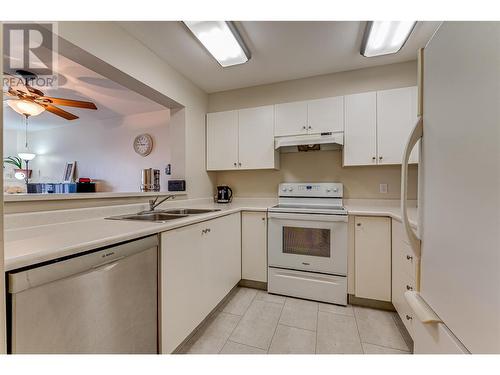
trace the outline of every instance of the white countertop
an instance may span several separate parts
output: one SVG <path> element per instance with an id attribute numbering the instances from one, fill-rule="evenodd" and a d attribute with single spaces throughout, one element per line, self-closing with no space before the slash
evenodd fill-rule
<path id="1" fill-rule="evenodd" d="M 181 196 L 186 195 L 186 192 L 97 192 L 95 193 L 79 193 L 57 194 L 29 194 L 25 193 L 13 194 L 4 193 L 4 201 L 9 202 L 43 201 L 64 200 L 94 199 L 122 198 L 133 197 L 151 197 L 171 195 Z"/>
<path id="2" fill-rule="evenodd" d="M 100 208 L 92 208 L 34 213 L 13 214 L 5 216 L 6 225 L 5 236 L 5 270 L 9 271 L 70 255 L 158 233 L 222 216 L 242 211 L 265 211 L 276 203 L 276 199 L 236 199 L 230 204 L 215 204 L 209 199 L 202 199 L 175 201 L 162 204 L 161 208 L 187 207 L 206 208 L 219 208 L 219 211 L 177 219 L 166 223 L 155 223 L 149 222 L 106 220 L 105 217 L 137 212 L 146 209 L 145 205 L 112 206 Z M 350 215 L 364 215 L 387 216 L 401 221 L 399 208 L 396 201 L 392 202 L 385 202 L 362 200 L 346 200 L 346 207 Z M 416 226 L 416 208 L 412 208 L 409 212 L 412 225 Z"/>

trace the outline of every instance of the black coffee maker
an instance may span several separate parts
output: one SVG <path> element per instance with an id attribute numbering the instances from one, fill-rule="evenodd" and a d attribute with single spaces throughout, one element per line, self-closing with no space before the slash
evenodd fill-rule
<path id="1" fill-rule="evenodd" d="M 225 185 L 220 185 L 222 186 L 217 186 L 217 190 L 216 201 L 218 203 L 229 203 L 231 202 L 233 193 L 231 188 Z"/>

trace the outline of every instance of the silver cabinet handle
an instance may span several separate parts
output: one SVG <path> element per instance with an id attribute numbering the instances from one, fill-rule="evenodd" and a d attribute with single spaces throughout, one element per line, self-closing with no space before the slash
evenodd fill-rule
<path id="1" fill-rule="evenodd" d="M 409 291 L 413 290 L 413 287 L 409 285 L 406 285 L 406 289 Z"/>
<path id="2" fill-rule="evenodd" d="M 410 316 L 406 314 L 406 319 L 408 320 L 412 320 L 413 319 L 412 316 Z"/>
<path id="3" fill-rule="evenodd" d="M 413 256 L 409 255 L 408 256 L 407 254 L 406 259 L 411 261 L 412 259 L 413 261 Z"/>

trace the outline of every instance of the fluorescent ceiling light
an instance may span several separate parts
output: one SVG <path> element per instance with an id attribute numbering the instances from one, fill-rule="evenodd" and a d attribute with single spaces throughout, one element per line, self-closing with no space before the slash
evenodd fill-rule
<path id="1" fill-rule="evenodd" d="M 399 51 L 406 42 L 414 28 L 416 21 L 371 21 L 367 24 L 361 48 L 361 54 L 366 57 L 371 57 L 390 54 L 393 54 Z"/>
<path id="2" fill-rule="evenodd" d="M 233 24 L 231 22 L 219 21 L 183 21 L 188 28 L 219 63 L 222 67 L 226 67 L 246 63 L 250 58 L 250 53 Z"/>

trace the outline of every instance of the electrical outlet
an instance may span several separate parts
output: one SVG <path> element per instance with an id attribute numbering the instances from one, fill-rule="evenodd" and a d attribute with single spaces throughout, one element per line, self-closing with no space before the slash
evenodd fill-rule
<path id="1" fill-rule="evenodd" d="M 380 193 L 384 193 L 384 194 L 388 192 L 388 184 L 380 184 L 379 187 L 379 191 Z"/>

